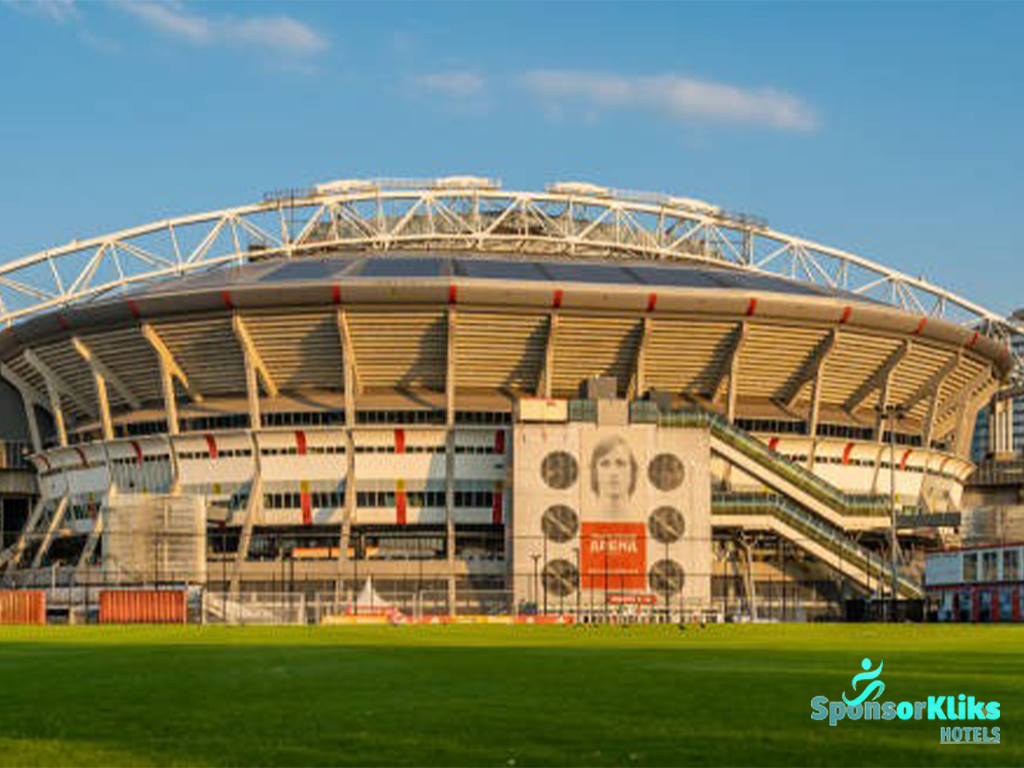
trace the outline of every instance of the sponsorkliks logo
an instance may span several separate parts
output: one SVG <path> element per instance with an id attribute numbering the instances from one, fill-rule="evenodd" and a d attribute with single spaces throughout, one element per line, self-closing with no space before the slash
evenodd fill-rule
<path id="1" fill-rule="evenodd" d="M 874 670 L 870 658 L 864 658 L 861 665 L 863 672 L 852 677 L 852 686 L 855 697 L 851 699 L 843 692 L 841 701 L 831 701 L 825 696 L 818 696 L 811 699 L 812 720 L 828 720 L 830 726 L 836 726 L 842 720 L 895 720 L 924 719 L 942 721 L 992 721 L 1000 719 L 1000 703 L 992 701 L 986 702 L 964 694 L 931 696 L 925 701 L 878 701 L 885 690 L 885 683 L 879 679 L 883 668 L 882 660 Z M 949 744 L 970 743 L 1000 744 L 1000 727 L 978 727 L 942 726 L 940 730 L 940 742 Z M 859 683 L 868 683 L 858 692 Z"/>

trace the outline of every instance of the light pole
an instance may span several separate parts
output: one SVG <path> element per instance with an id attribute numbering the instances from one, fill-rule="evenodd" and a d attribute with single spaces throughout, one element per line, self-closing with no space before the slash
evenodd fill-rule
<path id="1" fill-rule="evenodd" d="M 605 542 L 605 548 L 602 554 L 603 556 L 604 578 L 604 600 L 605 604 L 604 609 L 604 621 L 607 625 L 609 622 L 610 609 L 609 604 L 609 576 L 608 561 L 607 542 Z"/>
<path id="2" fill-rule="evenodd" d="M 352 564 L 353 562 L 352 609 L 354 614 L 358 616 L 358 598 L 359 594 L 358 587 L 358 566 L 361 547 L 361 537 L 357 534 L 354 539 L 353 555 Z"/>
<path id="3" fill-rule="evenodd" d="M 530 555 L 533 562 L 533 591 L 534 613 L 536 613 L 539 600 L 539 578 L 538 565 L 541 555 L 536 553 Z"/>
<path id="4" fill-rule="evenodd" d="M 884 416 L 889 423 L 890 469 L 890 585 L 891 604 L 890 621 L 897 621 L 897 610 L 898 546 L 897 523 L 896 494 L 895 486 L 896 474 L 895 454 L 896 434 L 895 430 L 896 424 L 905 414 L 905 410 L 902 404 L 895 404 L 885 403 L 882 407 Z"/>
<path id="5" fill-rule="evenodd" d="M 221 523 L 221 550 L 222 572 L 222 613 L 226 614 L 226 605 L 228 594 L 227 563 L 227 530 L 226 525 Z"/>
<path id="6" fill-rule="evenodd" d="M 580 568 L 580 548 L 575 546 L 574 552 L 576 567 L 577 582 L 576 587 L 576 621 L 580 622 L 581 609 L 582 575 Z"/>
<path id="7" fill-rule="evenodd" d="M 545 616 L 548 614 L 548 591 L 545 584 L 544 586 L 543 595 L 543 612 Z M 548 561 L 547 548 L 547 537 L 545 536 L 542 543 L 543 549 L 543 559 L 547 568 Z"/>

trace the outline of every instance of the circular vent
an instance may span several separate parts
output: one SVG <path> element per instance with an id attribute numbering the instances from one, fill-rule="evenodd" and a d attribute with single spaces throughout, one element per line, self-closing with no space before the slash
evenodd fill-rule
<path id="1" fill-rule="evenodd" d="M 578 582 L 578 573 L 576 567 L 567 560 L 558 559 L 547 563 L 543 570 L 543 580 L 545 591 L 557 597 L 563 597 L 573 594 L 576 590 Z"/>
<path id="2" fill-rule="evenodd" d="M 548 454 L 544 459 L 541 466 L 541 474 L 544 481 L 549 487 L 558 490 L 563 490 L 569 488 L 576 482 L 579 472 L 578 463 L 575 457 L 565 451 L 557 451 Z"/>
<path id="3" fill-rule="evenodd" d="M 552 542 L 563 543 L 572 539 L 577 533 L 579 526 L 578 514 L 566 505 L 554 505 L 546 510 L 542 517 L 542 529 L 544 536 Z"/>
<path id="4" fill-rule="evenodd" d="M 672 560 L 662 559 L 651 566 L 649 573 L 649 583 L 651 591 L 661 595 L 667 594 L 672 595 L 677 594 L 682 590 L 685 580 L 685 576 L 682 566 Z"/>
<path id="5" fill-rule="evenodd" d="M 660 491 L 667 492 L 677 489 L 683 482 L 685 473 L 683 464 L 678 457 L 672 454 L 663 453 L 653 457 L 648 466 L 648 478 L 652 485 Z"/>
<path id="6" fill-rule="evenodd" d="M 656 509 L 648 518 L 648 531 L 653 538 L 664 545 L 674 543 L 681 539 L 685 531 L 685 522 L 683 516 L 676 508 L 664 506 Z"/>

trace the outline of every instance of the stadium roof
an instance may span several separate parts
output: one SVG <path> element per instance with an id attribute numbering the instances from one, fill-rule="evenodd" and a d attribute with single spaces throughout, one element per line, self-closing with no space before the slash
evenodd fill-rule
<path id="1" fill-rule="evenodd" d="M 172 293 L 202 292 L 256 286 L 288 285 L 390 280 L 399 281 L 439 279 L 460 279 L 548 283 L 558 285 L 567 283 L 657 288 L 727 289 L 788 294 L 809 297 L 839 298 L 882 305 L 871 298 L 842 289 L 770 275 L 698 264 L 677 263 L 653 265 L 649 262 L 612 260 L 602 262 L 546 258 L 542 256 L 519 255 L 479 257 L 444 253 L 424 254 L 390 253 L 385 258 L 379 255 L 353 254 L 292 260 L 276 258 L 163 281 L 142 287 L 128 294 L 132 298 Z"/>
<path id="2" fill-rule="evenodd" d="M 88 301 L 162 279 L 203 272 L 218 265 L 241 265 L 273 256 L 308 257 L 341 250 L 379 253 L 396 251 L 541 254 L 596 260 L 612 258 L 711 265 L 756 274 L 773 274 L 863 295 L 914 314 L 946 319 L 1005 340 L 1014 322 L 920 277 L 909 276 L 865 257 L 770 229 L 764 219 L 732 213 L 710 203 L 656 193 L 615 190 L 580 182 L 559 182 L 539 191 L 505 191 L 497 180 L 463 176 L 436 179 L 344 180 L 268 196 L 262 202 L 155 222 L 117 232 L 79 240 L 0 265 L 0 326 L 10 327 L 24 318 Z"/>

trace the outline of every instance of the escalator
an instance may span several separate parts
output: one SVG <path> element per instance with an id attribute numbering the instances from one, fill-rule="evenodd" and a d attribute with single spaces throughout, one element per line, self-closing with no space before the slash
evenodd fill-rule
<path id="1" fill-rule="evenodd" d="M 886 591 L 891 580 L 891 566 L 872 551 L 855 542 L 841 529 L 832 525 L 780 494 L 766 493 L 729 493 L 715 492 L 712 497 L 713 525 L 719 527 L 763 528 L 771 531 L 791 541 L 843 576 L 851 579 L 870 592 L 884 585 Z M 917 581 L 897 574 L 898 593 L 904 598 L 919 599 L 923 597 L 923 590 Z"/>
<path id="2" fill-rule="evenodd" d="M 790 540 L 854 580 L 869 591 L 883 585 L 888 589 L 891 579 L 890 565 L 852 539 L 846 532 L 855 522 L 862 523 L 867 517 L 870 527 L 881 528 L 888 524 L 890 508 L 885 496 L 858 496 L 845 493 L 805 468 L 776 453 L 761 441 L 716 414 L 701 409 L 660 414 L 657 422 L 663 426 L 709 428 L 712 452 L 748 474 L 769 489 L 769 493 L 714 493 L 712 506 L 715 525 L 735 525 L 750 528 L 752 517 L 760 518 L 756 525 L 767 527 Z M 897 590 L 902 596 L 917 599 L 923 597 L 923 590 L 917 581 L 897 574 Z"/>

